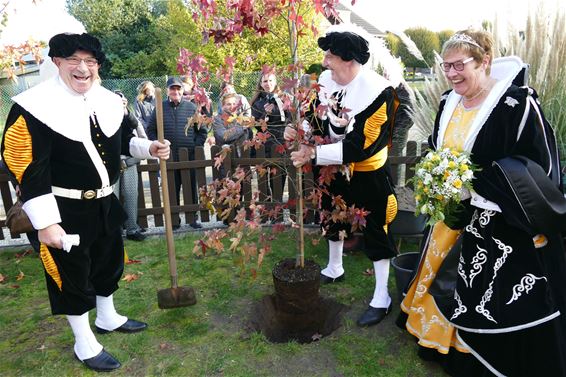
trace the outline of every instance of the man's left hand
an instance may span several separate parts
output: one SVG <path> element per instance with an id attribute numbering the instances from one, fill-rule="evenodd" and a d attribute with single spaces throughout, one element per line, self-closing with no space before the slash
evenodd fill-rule
<path id="1" fill-rule="evenodd" d="M 291 152 L 291 157 L 290 157 L 292 162 L 295 167 L 300 167 L 304 165 L 310 161 L 313 157 L 314 153 L 314 147 L 303 144 L 302 143 L 298 151 Z"/>
<path id="2" fill-rule="evenodd" d="M 160 159 L 166 160 L 169 158 L 170 152 L 170 143 L 167 139 L 162 143 L 156 140 L 154 140 L 150 146 L 150 154 L 154 157 L 156 157 Z"/>

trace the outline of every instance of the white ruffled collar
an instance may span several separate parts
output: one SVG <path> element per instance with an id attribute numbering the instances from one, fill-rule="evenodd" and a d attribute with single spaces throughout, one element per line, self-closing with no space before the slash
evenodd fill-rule
<path id="1" fill-rule="evenodd" d="M 349 110 L 348 115 L 352 119 L 358 114 L 365 110 L 383 91 L 387 87 L 391 86 L 390 82 L 375 72 L 363 67 L 359 73 L 351 82 L 346 85 L 341 85 L 332 80 L 330 70 L 322 72 L 319 78 L 319 83 L 321 87 L 319 95 L 319 99 L 323 105 L 328 105 L 328 100 L 332 94 L 342 90 L 344 91 L 344 96 L 341 102 L 342 108 Z"/>
<path id="2" fill-rule="evenodd" d="M 43 82 L 12 98 L 17 103 L 52 130 L 72 140 L 80 142 L 91 139 L 89 117 L 95 113 L 101 130 L 107 137 L 113 136 L 120 127 L 124 114 L 122 102 L 119 96 L 97 84 L 93 85 L 91 89 L 83 95 L 73 91 L 63 82 L 59 75 Z"/>
<path id="3" fill-rule="evenodd" d="M 505 57 L 493 59 L 490 77 L 496 79 L 497 81 L 487 97 L 481 105 L 468 133 L 467 137 L 464 143 L 464 150 L 470 153 L 475 141 L 476 137 L 487 120 L 495 107 L 512 83 L 514 79 L 524 66 L 524 64 L 521 59 L 515 56 Z M 453 113 L 461 99 L 462 96 L 452 90 L 448 95 L 446 101 L 439 123 L 439 130 L 437 140 L 437 146 L 442 146 L 445 133 Z"/>

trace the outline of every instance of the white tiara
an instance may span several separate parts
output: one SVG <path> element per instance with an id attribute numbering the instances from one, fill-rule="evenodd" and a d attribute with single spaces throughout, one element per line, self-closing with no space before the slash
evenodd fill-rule
<path id="1" fill-rule="evenodd" d="M 456 33 L 447 41 L 450 42 L 462 42 L 470 44 L 479 48 L 483 51 L 483 47 L 481 47 L 473 38 L 466 34 L 460 33 Z"/>

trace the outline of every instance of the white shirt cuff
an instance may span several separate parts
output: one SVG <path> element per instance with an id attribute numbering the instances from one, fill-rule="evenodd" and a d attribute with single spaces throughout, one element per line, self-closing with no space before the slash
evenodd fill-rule
<path id="1" fill-rule="evenodd" d="M 150 140 L 137 137 L 132 137 L 129 144 L 130 150 L 130 154 L 134 157 L 140 159 L 148 159 L 153 158 L 150 153 L 150 145 L 153 143 Z"/>
<path id="2" fill-rule="evenodd" d="M 322 166 L 331 165 L 341 165 L 343 160 L 343 154 L 342 141 L 336 143 L 317 146 L 316 157 L 316 165 L 324 165 Z"/>
<path id="3" fill-rule="evenodd" d="M 43 229 L 51 225 L 56 224 L 61 222 L 61 218 L 56 200 L 54 194 L 47 194 L 36 197 L 25 202 L 22 207 L 28 216 L 34 228 L 37 230 Z"/>

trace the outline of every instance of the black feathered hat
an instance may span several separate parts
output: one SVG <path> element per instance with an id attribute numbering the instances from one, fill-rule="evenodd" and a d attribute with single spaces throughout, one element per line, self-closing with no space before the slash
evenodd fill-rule
<path id="1" fill-rule="evenodd" d="M 80 34 L 66 33 L 61 33 L 52 37 L 49 42 L 49 52 L 48 54 L 51 58 L 58 57 L 66 58 L 72 55 L 78 50 L 91 52 L 97 60 L 100 65 L 105 61 L 105 55 L 102 50 L 100 42 L 97 38 L 87 33 Z"/>
<path id="2" fill-rule="evenodd" d="M 331 53 L 340 57 L 345 61 L 355 60 L 363 65 L 368 61 L 370 56 L 369 47 L 369 42 L 365 39 L 357 34 L 348 31 L 342 32 L 336 32 L 328 32 L 325 36 L 318 39 L 318 44 L 321 49 L 325 51 L 330 50 Z"/>

